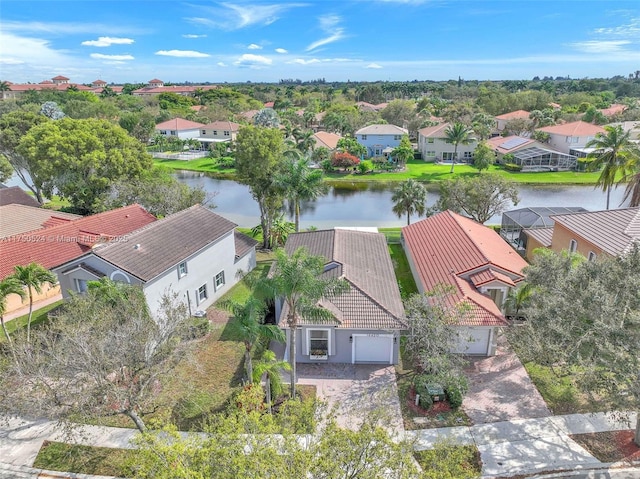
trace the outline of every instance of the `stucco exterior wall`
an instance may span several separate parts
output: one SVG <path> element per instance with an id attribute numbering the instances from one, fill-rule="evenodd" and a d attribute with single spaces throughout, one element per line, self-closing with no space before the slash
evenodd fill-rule
<path id="1" fill-rule="evenodd" d="M 200 137 L 200 129 L 189 129 L 187 130 L 156 130 L 156 132 L 167 137 L 167 138 L 172 137 L 176 137 L 180 139 L 191 139 L 195 138 L 196 139 Z"/>
<path id="2" fill-rule="evenodd" d="M 575 240 L 577 244 L 576 252 L 579 253 L 588 258 L 591 251 L 597 256 L 606 255 L 608 254 L 604 251 L 571 231 L 565 227 L 555 222 L 552 240 L 551 249 L 555 252 L 560 252 L 564 250 L 569 250 L 571 239 Z"/>
<path id="3" fill-rule="evenodd" d="M 369 157 L 382 156 L 382 150 L 388 147 L 395 148 L 399 146 L 403 134 L 391 135 L 382 135 L 372 134 L 363 135 L 359 134 L 355 136 L 359 143 L 367 148 L 368 154 Z"/>
<path id="4" fill-rule="evenodd" d="M 42 286 L 42 293 L 40 294 L 33 290 L 33 294 L 34 312 L 38 306 L 36 303 L 40 301 L 60 295 L 61 291 L 59 285 L 51 286 L 48 283 Z M 9 314 L 19 309 L 29 305 L 28 295 L 26 294 L 23 301 L 20 296 L 11 294 L 6 299 L 5 314 Z"/>
<path id="5" fill-rule="evenodd" d="M 544 245 L 531 236 L 527 236 L 527 243 L 524 256 L 527 261 L 530 262 L 533 260 L 534 254 L 534 250 L 538 248 L 544 247 Z"/>
<path id="6" fill-rule="evenodd" d="M 453 155 L 455 149 L 455 145 L 448 143 L 442 138 L 429 138 L 419 134 L 418 137 L 418 149 L 422 155 L 423 160 L 429 162 L 442 161 L 444 152 Z M 458 162 L 464 162 L 470 160 L 477 145 L 476 140 L 467 145 L 458 144 L 457 159 Z M 433 140 L 433 142 L 429 144 L 429 140 Z"/>
<path id="7" fill-rule="evenodd" d="M 592 140 L 595 137 L 591 136 L 569 137 L 566 135 L 550 134 L 548 145 L 554 149 L 559 151 L 563 153 L 570 154 L 570 149 L 580 148 L 584 148 L 588 142 Z"/>

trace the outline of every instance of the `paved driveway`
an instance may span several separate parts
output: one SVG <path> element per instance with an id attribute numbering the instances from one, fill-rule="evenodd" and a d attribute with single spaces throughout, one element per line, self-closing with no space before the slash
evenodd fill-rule
<path id="1" fill-rule="evenodd" d="M 497 353 L 494 357 L 473 360 L 466 372 L 470 382 L 470 389 L 463 401 L 463 409 L 475 424 L 479 424 L 550 416 L 551 414 L 542 397 L 531 381 L 525 369 L 517 356 L 509 348 L 505 336 L 499 335 Z"/>
<path id="2" fill-rule="evenodd" d="M 338 425 L 354 429 L 358 427 L 365 418 L 372 418 L 374 414 L 381 414 L 382 424 L 393 432 L 403 432 L 403 425 L 396 383 L 395 368 L 391 366 L 340 364 L 313 364 L 297 363 L 298 384 L 316 385 L 318 397 L 326 401 L 330 410 L 335 409 Z"/>

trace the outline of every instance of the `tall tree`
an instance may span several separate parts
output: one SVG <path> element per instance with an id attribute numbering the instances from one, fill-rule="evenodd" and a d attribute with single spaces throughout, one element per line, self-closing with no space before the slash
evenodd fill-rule
<path id="1" fill-rule="evenodd" d="M 70 202 L 81 213 L 91 213 L 101 209 L 100 201 L 113 182 L 121 178 L 137 178 L 152 166 L 152 161 L 143 144 L 128 135 L 124 129 L 105 120 L 77 120 L 66 118 L 56 121 L 51 121 L 34 126 L 20 141 L 18 152 L 32 164 L 45 194 L 50 195 L 55 191 Z"/>
<path id="2" fill-rule="evenodd" d="M 588 155 L 593 160 L 590 165 L 590 169 L 601 169 L 600 175 L 597 181 L 597 186 L 601 187 L 606 193 L 606 208 L 608 211 L 610 204 L 610 196 L 611 190 L 616 181 L 616 175 L 622 171 L 625 164 L 637 150 L 630 139 L 630 131 L 624 131 L 621 125 L 616 126 L 605 126 L 606 134 L 600 133 L 596 134 L 595 138 L 587 143 L 586 148 L 596 148 L 593 152 Z"/>
<path id="3" fill-rule="evenodd" d="M 624 193 L 623 202 L 629 200 L 629 206 L 632 207 L 640 206 L 640 152 L 636 151 L 632 158 L 628 159 L 624 167 L 624 175 L 620 182 L 628 182 Z"/>
<path id="4" fill-rule="evenodd" d="M 465 215 L 480 223 L 485 223 L 493 216 L 502 212 L 512 204 L 517 205 L 519 201 L 517 186 L 511 181 L 496 174 L 487 174 L 468 178 L 462 177 L 440 183 L 440 198 L 434 207 L 438 210 L 443 211 L 448 209 Z"/>
<path id="5" fill-rule="evenodd" d="M 578 389 L 591 396 L 606 397 L 606 407 L 613 409 L 640 410 L 640 357 L 638 350 L 640 339 L 640 249 L 636 243 L 629 252 L 615 258 L 601 258 L 596 261 L 576 260 L 576 254 L 557 254 L 547 250 L 535 256 L 533 264 L 525 269 L 528 284 L 533 288 L 523 314 L 528 320 L 522 325 L 509 331 L 510 342 L 524 361 L 532 361 L 553 368 L 558 375 L 571 377 L 571 381 Z M 635 442 L 640 446 L 640 415 L 636 427 Z"/>
<path id="6" fill-rule="evenodd" d="M 245 366 L 248 380 L 253 381 L 253 374 L 252 351 L 255 344 L 261 339 L 270 340 L 275 340 L 281 342 L 285 341 L 284 333 L 277 326 L 265 324 L 264 320 L 266 312 L 266 304 L 252 295 L 244 304 L 233 301 L 226 302 L 221 305 L 232 313 L 233 318 L 227 325 L 228 333 L 244 343 L 245 349 Z"/>
<path id="7" fill-rule="evenodd" d="M 409 139 L 408 135 L 403 135 L 400 144 L 393 150 L 391 154 L 392 158 L 396 159 L 399 165 L 405 165 L 406 163 L 414 158 L 414 150 Z"/>
<path id="8" fill-rule="evenodd" d="M 287 200 L 293 205 L 294 215 L 295 231 L 299 232 L 300 212 L 300 205 L 302 201 L 314 201 L 321 196 L 327 193 L 328 187 L 323 180 L 323 172 L 319 169 L 313 169 L 309 167 L 309 160 L 298 155 L 288 155 L 285 159 L 276 181 L 283 190 Z"/>
<path id="9" fill-rule="evenodd" d="M 445 141 L 454 145 L 454 153 L 452 161 L 450 173 L 453 173 L 455 164 L 457 160 L 457 152 L 459 144 L 466 145 L 472 142 L 471 135 L 474 132 L 464 124 L 456 121 L 453 125 L 449 125 L 445 130 Z"/>
<path id="10" fill-rule="evenodd" d="M 40 295 L 42 292 L 42 287 L 46 284 L 53 286 L 57 284 L 57 279 L 56 275 L 42 266 L 36 263 L 31 263 L 25 266 L 16 265 L 14 268 L 15 271 L 12 276 L 27 290 L 27 294 L 29 301 L 29 309 L 27 327 L 27 342 L 30 342 L 31 324 L 33 309 L 33 297 L 34 291 Z"/>
<path id="11" fill-rule="evenodd" d="M 318 302 L 321 298 L 341 294 L 348 289 L 348 285 L 343 279 L 323 278 L 325 257 L 310 255 L 306 248 L 300 247 L 290 255 L 283 249 L 276 250 L 273 274 L 263 280 L 257 284 L 257 290 L 270 297 L 283 302 L 283 306 L 286 310 L 286 324 L 289 330 L 288 352 L 291 369 L 291 397 L 295 399 L 296 367 L 296 332 L 301 318 L 320 322 L 334 320 L 333 314 L 327 309 L 319 306 Z"/>
<path id="12" fill-rule="evenodd" d="M 0 321 L 4 333 L 9 343 L 12 342 L 5 324 L 4 315 L 6 313 L 7 299 L 10 295 L 16 295 L 23 299 L 26 295 L 22 285 L 14 276 L 9 276 L 1 281 L 0 282 Z"/>
<path id="13" fill-rule="evenodd" d="M 263 236 L 263 246 L 266 250 L 271 248 L 271 229 L 274 219 L 278 214 L 283 203 L 284 190 L 280 186 L 276 180 L 281 168 L 283 159 L 284 145 L 282 133 L 278 129 L 253 126 L 245 126 L 240 129 L 235 142 L 236 152 L 236 169 L 239 181 L 248 186 L 260 209 L 261 225 Z"/>
<path id="14" fill-rule="evenodd" d="M 10 162 L 7 160 L 6 156 L 0 153 L 0 183 L 3 183 L 8 180 L 13 176 L 14 169 Z"/>
<path id="15" fill-rule="evenodd" d="M 483 169 L 487 169 L 494 164 L 496 155 L 492 149 L 488 146 L 486 142 L 482 141 L 477 146 L 474 151 L 473 163 L 473 167 L 477 169 L 480 175 Z"/>
<path id="16" fill-rule="evenodd" d="M 394 191 L 391 199 L 394 203 L 392 210 L 399 218 L 406 214 L 407 218 L 407 225 L 410 225 L 410 217 L 413 213 L 419 216 L 423 216 L 426 210 L 427 192 L 426 188 L 420 183 L 413 179 L 409 179 L 398 186 Z"/>

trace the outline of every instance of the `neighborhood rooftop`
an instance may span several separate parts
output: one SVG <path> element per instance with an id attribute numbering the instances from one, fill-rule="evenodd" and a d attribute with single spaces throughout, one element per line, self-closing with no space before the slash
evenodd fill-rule
<path id="1" fill-rule="evenodd" d="M 402 135 L 407 134 L 407 130 L 398 126 L 390 124 L 375 124 L 364 127 L 360 129 L 355 132 L 356 135 Z"/>
<path id="2" fill-rule="evenodd" d="M 53 210 L 19 204 L 0 205 L 0 238 L 4 238 L 37 229 L 51 227 L 81 218 L 81 216 L 73 214 L 61 212 Z"/>

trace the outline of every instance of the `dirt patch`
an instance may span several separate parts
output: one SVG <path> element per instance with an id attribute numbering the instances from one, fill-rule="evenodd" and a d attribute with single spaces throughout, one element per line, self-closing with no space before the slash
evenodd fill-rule
<path id="1" fill-rule="evenodd" d="M 586 449 L 599 460 L 606 463 L 623 461 L 627 462 L 640 461 L 640 447 L 633 442 L 634 434 L 634 430 L 623 430 L 621 431 L 609 431 L 603 432 L 572 435 L 569 437 Z"/>
<path id="2" fill-rule="evenodd" d="M 207 318 L 211 323 L 213 325 L 222 325 L 227 323 L 230 317 L 230 313 L 226 311 L 215 308 L 209 308 L 207 311 Z"/>

